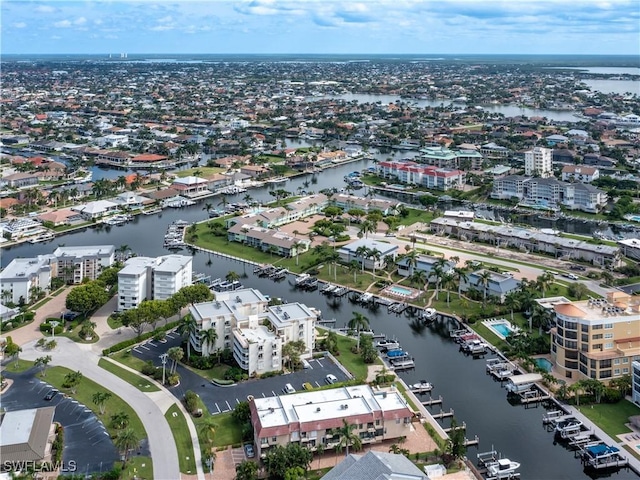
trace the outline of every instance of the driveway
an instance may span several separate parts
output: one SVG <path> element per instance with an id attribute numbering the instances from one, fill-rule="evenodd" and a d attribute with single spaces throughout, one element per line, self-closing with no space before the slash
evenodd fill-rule
<path id="1" fill-rule="evenodd" d="M 256 397 L 265 397 L 283 394 L 283 390 L 286 384 L 290 383 L 297 391 L 302 391 L 302 386 L 306 381 L 315 387 L 326 385 L 325 379 L 328 374 L 333 374 L 341 382 L 349 379 L 342 369 L 329 358 L 309 360 L 310 368 L 295 372 L 278 376 L 261 379 L 251 379 L 232 386 L 218 386 L 213 384 L 206 379 L 181 365 L 176 369 L 180 376 L 180 385 L 169 389 L 180 401 L 184 397 L 185 391 L 191 390 L 198 394 L 212 415 L 230 411 L 241 401 L 246 401 L 249 395 Z M 157 366 L 161 366 L 160 355 L 170 348 L 181 344 L 181 338 L 176 332 L 169 332 L 166 343 L 162 343 L 151 340 L 139 345 L 132 349 L 132 354 L 145 361 L 150 360 Z"/>

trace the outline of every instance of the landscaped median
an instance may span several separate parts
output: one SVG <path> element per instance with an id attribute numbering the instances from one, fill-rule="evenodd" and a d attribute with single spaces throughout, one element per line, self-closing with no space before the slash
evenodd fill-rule
<path id="1" fill-rule="evenodd" d="M 180 472 L 186 474 L 192 474 L 196 472 L 196 467 L 193 450 L 193 444 L 187 422 L 182 412 L 178 406 L 174 404 L 166 411 L 165 416 L 173 434 L 178 453 Z"/>
<path id="2" fill-rule="evenodd" d="M 104 425 L 117 448 L 122 447 L 126 443 L 122 439 L 125 434 L 132 440 L 129 449 L 135 450 L 140 441 L 148 437 L 143 425 L 135 411 L 121 398 L 95 382 L 65 367 L 49 367 L 46 372 L 46 381 L 61 391 L 77 400 L 91 410 Z M 133 459 L 127 462 L 121 478 L 125 479 L 142 478 L 153 478 L 152 458 L 135 455 L 135 468 L 131 463 Z"/>

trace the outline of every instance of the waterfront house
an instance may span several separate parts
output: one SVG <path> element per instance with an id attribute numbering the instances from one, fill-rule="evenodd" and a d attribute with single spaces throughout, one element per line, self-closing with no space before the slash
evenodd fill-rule
<path id="1" fill-rule="evenodd" d="M 39 184 L 39 177 L 37 172 L 19 172 L 12 174 L 8 175 L 2 178 L 3 183 L 9 187 L 14 188 L 22 188 L 29 187 Z"/>
<path id="2" fill-rule="evenodd" d="M 402 203 L 394 200 L 375 198 L 368 198 L 340 193 L 331 197 L 331 203 L 336 206 L 340 207 L 347 211 L 351 209 L 360 209 L 367 213 L 377 210 L 381 212 L 384 215 L 396 215 L 398 209 Z"/>
<path id="3" fill-rule="evenodd" d="M 479 292 L 482 297 L 495 298 L 501 303 L 505 302 L 506 295 L 513 291 L 519 290 L 520 282 L 509 275 L 482 269 L 477 271 L 468 273 L 466 280 L 464 277 L 460 280 L 460 288 L 462 292 L 467 292 L 471 290 L 475 290 Z M 489 273 L 486 284 L 483 280 L 485 272 Z"/>
<path id="4" fill-rule="evenodd" d="M 144 196 L 139 195 L 134 192 L 130 191 L 126 191 L 119 194 L 111 200 L 119 205 L 121 209 L 140 210 L 146 206 L 150 204 L 154 203 L 154 201 Z"/>
<path id="5" fill-rule="evenodd" d="M 430 278 L 435 266 L 442 262 L 443 258 L 441 257 L 436 257 L 428 255 L 419 255 L 415 261 L 415 266 L 411 263 L 410 259 L 406 257 L 402 257 L 396 264 L 398 268 L 398 274 L 404 276 L 411 276 L 416 271 L 424 271 L 426 280 Z M 448 273 L 452 271 L 455 266 L 454 262 L 444 261 L 442 268 L 442 273 Z"/>
<path id="6" fill-rule="evenodd" d="M 373 444 L 398 439 L 408 434 L 414 414 L 407 402 L 397 390 L 374 390 L 368 385 L 352 386 L 261 398 L 250 399 L 251 422 L 254 428 L 254 440 L 259 458 L 266 455 L 270 448 L 277 446 L 285 446 L 290 443 L 299 443 L 314 451 L 321 443 L 325 449 L 336 448 L 341 440 L 337 430 L 342 427 L 344 420 L 355 426 L 354 432 L 364 445 Z"/>
<path id="7" fill-rule="evenodd" d="M 177 191 L 179 195 L 192 198 L 213 193 L 209 189 L 209 183 L 207 179 L 194 176 L 186 176 L 188 177 L 177 178 L 173 180 L 171 187 Z"/>
<path id="8" fill-rule="evenodd" d="M 584 183 L 590 183 L 599 178 L 600 174 L 599 169 L 590 166 L 578 165 L 565 165 L 562 170 L 562 175 L 561 180 L 567 182 L 572 182 L 574 181 Z"/>
<path id="9" fill-rule="evenodd" d="M 45 230 L 40 222 L 35 221 L 30 218 L 18 218 L 0 223 L 0 232 L 2 237 L 7 238 L 7 237 L 11 240 L 18 240 L 22 238 L 29 237 L 45 232 Z"/>
<path id="10" fill-rule="evenodd" d="M 398 480 L 429 480 L 437 475 L 427 475 L 419 469 L 416 465 L 403 455 L 378 451 L 369 450 L 366 454 L 357 454 L 351 453 L 345 458 L 340 463 L 323 475 L 323 480 L 369 480 L 373 479 Z"/>
<path id="11" fill-rule="evenodd" d="M 70 208 L 61 208 L 63 209 L 53 210 L 48 212 L 40 215 L 37 218 L 42 222 L 50 222 L 53 226 L 70 225 L 75 223 L 79 223 L 83 221 L 81 214 L 75 211 Z"/>
<path id="12" fill-rule="evenodd" d="M 172 165 L 167 156 L 163 155 L 154 154 L 148 153 L 140 154 L 133 157 L 130 164 L 132 168 L 155 168 L 168 167 Z"/>
<path id="13" fill-rule="evenodd" d="M 388 256 L 395 260 L 399 249 L 397 245 L 366 238 L 363 238 L 339 247 L 338 252 L 341 262 L 348 264 L 353 260 L 357 261 L 360 264 L 364 264 L 364 268 L 369 270 L 383 268 Z M 371 254 L 377 252 L 376 256 Z"/>
<path id="14" fill-rule="evenodd" d="M 121 206 L 117 203 L 109 200 L 98 200 L 71 207 L 72 210 L 81 214 L 83 218 L 89 221 L 99 219 L 106 215 L 117 212 Z"/>

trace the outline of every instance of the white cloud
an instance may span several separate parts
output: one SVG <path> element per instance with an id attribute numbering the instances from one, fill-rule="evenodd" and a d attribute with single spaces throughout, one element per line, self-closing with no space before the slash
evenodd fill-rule
<path id="1" fill-rule="evenodd" d="M 80 17 L 73 21 L 74 25 L 84 25 L 87 21 L 85 17 Z"/>
<path id="2" fill-rule="evenodd" d="M 21 29 L 26 27 L 28 25 L 24 22 L 17 22 L 13 24 L 14 29 L 15 28 L 17 28 Z"/>
<path id="3" fill-rule="evenodd" d="M 54 27 L 59 28 L 69 28 L 72 26 L 72 22 L 69 20 L 61 20 L 63 21 L 54 22 Z"/>
<path id="4" fill-rule="evenodd" d="M 171 25 L 158 25 L 151 27 L 150 30 L 155 31 L 167 31 L 175 29 L 175 26 Z"/>
<path id="5" fill-rule="evenodd" d="M 56 11 L 57 10 L 53 7 L 49 5 L 39 5 L 33 10 L 37 13 L 52 13 Z"/>

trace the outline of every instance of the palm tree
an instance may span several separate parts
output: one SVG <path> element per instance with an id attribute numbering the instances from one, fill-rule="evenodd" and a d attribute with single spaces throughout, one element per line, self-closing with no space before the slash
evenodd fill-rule
<path id="1" fill-rule="evenodd" d="M 478 277 L 477 282 L 477 286 L 482 286 L 483 290 L 483 307 L 486 303 L 486 299 L 488 291 L 488 286 L 490 282 L 491 278 L 491 272 L 488 270 L 483 270 L 481 274 Z"/>
<path id="2" fill-rule="evenodd" d="M 187 358 L 190 359 L 190 354 L 191 336 L 195 336 L 198 331 L 198 325 L 195 319 L 190 315 L 186 315 L 182 320 L 178 326 L 177 330 L 180 335 L 187 338 Z"/>
<path id="3" fill-rule="evenodd" d="M 367 317 L 362 314 L 358 312 L 353 312 L 353 318 L 349 321 L 348 326 L 351 330 L 356 330 L 357 336 L 357 349 L 359 352 L 360 336 L 360 330 L 365 329 L 369 327 L 369 321 Z"/>
<path id="4" fill-rule="evenodd" d="M 380 259 L 381 257 L 381 253 L 378 249 L 374 248 L 369 250 L 367 257 L 372 259 L 373 260 L 372 265 L 372 270 L 374 277 L 375 275 L 376 264 Z"/>
<path id="5" fill-rule="evenodd" d="M 349 454 L 349 447 L 352 446 L 357 451 L 362 448 L 362 444 L 358 434 L 356 434 L 352 431 L 356 428 L 356 424 L 350 424 L 346 419 L 342 419 L 343 423 L 342 427 L 338 428 L 338 434 L 340 437 L 338 448 L 346 447 L 346 456 L 350 455 Z"/>
<path id="6" fill-rule="evenodd" d="M 228 282 L 234 282 L 239 280 L 240 279 L 240 275 L 236 272 L 234 271 L 230 271 L 226 274 L 225 279 Z"/>
<path id="7" fill-rule="evenodd" d="M 360 258 L 361 262 L 362 272 L 364 272 L 365 264 L 365 260 L 368 256 L 369 249 L 365 246 L 361 246 L 356 249 L 355 254 L 357 258 Z"/>
<path id="8" fill-rule="evenodd" d="M 419 286 L 423 290 L 427 284 L 427 276 L 425 270 L 419 269 L 414 269 L 412 275 L 410 276 L 410 280 L 411 284 L 415 284 Z"/>
<path id="9" fill-rule="evenodd" d="M 454 267 L 456 268 L 453 269 L 454 275 L 454 276 L 457 280 L 458 284 L 458 297 L 460 300 L 461 296 L 462 286 L 463 282 L 467 282 L 468 280 L 468 276 L 465 270 L 466 269 Z"/>
<path id="10" fill-rule="evenodd" d="M 167 350 L 168 357 L 172 360 L 173 363 L 170 369 L 170 374 L 175 373 L 177 366 L 178 362 L 183 358 L 184 352 L 181 347 L 177 346 L 176 347 L 172 347 Z"/>
<path id="11" fill-rule="evenodd" d="M 546 291 L 551 288 L 555 280 L 553 274 L 547 272 L 537 277 L 536 281 L 538 288 L 542 291 L 543 297 L 546 296 Z"/>
<path id="12" fill-rule="evenodd" d="M 47 356 L 40 357 L 35 360 L 34 365 L 34 366 L 43 368 L 42 372 L 42 376 L 45 377 L 46 375 L 46 368 L 51 361 L 52 359 L 51 355 L 45 355 Z"/>
<path id="13" fill-rule="evenodd" d="M 299 264 L 299 258 L 300 248 L 305 245 L 303 242 L 297 240 L 293 243 L 292 248 L 295 249 L 296 257 L 296 266 L 300 265 Z"/>
<path id="14" fill-rule="evenodd" d="M 123 465 L 125 465 L 128 459 L 130 450 L 137 448 L 139 446 L 140 440 L 137 435 L 133 428 L 126 428 L 118 433 L 114 440 L 114 444 L 123 455 Z"/>
<path id="15" fill-rule="evenodd" d="M 212 447 L 215 434 L 216 426 L 213 416 L 208 416 L 200 420 L 198 424 L 198 436 L 209 451 L 209 454 Z"/>
<path id="16" fill-rule="evenodd" d="M 510 310 L 511 318 L 511 322 L 515 321 L 514 320 L 514 310 L 515 310 L 521 307 L 520 299 L 520 295 L 517 291 L 513 290 L 508 293 L 505 297 L 504 303 Z"/>
<path id="17" fill-rule="evenodd" d="M 202 346 L 206 345 L 207 355 L 210 355 L 217 340 L 218 336 L 216 329 L 210 328 L 200 331 L 200 337 Z"/>
<path id="18" fill-rule="evenodd" d="M 125 428 L 129 423 L 129 418 L 128 414 L 123 411 L 120 411 L 110 416 L 112 428 L 120 429 Z"/>
<path id="19" fill-rule="evenodd" d="M 357 273 L 360 268 L 360 266 L 356 260 L 351 260 L 348 265 L 349 272 L 353 272 L 354 276 L 354 284 L 357 283 Z"/>
<path id="20" fill-rule="evenodd" d="M 407 258 L 407 266 L 410 273 L 413 274 L 418 262 L 419 254 L 418 250 L 413 249 L 408 251 L 405 255 L 406 260 Z"/>
<path id="21" fill-rule="evenodd" d="M 98 391 L 92 395 L 92 400 L 95 405 L 99 407 L 100 413 L 103 416 L 105 412 L 105 403 L 111 398 L 112 394 L 106 391 Z"/>
<path id="22" fill-rule="evenodd" d="M 450 272 L 447 272 L 442 275 L 441 282 L 442 288 L 446 289 L 447 295 L 447 305 L 451 304 L 450 303 L 450 296 L 451 290 L 455 285 L 455 278 L 454 274 Z"/>

